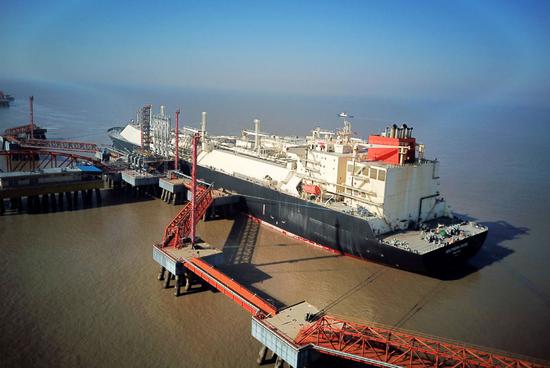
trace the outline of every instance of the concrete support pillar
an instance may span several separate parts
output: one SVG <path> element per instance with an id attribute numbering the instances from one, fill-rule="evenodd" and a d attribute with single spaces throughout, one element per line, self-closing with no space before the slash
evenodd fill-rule
<path id="1" fill-rule="evenodd" d="M 63 209 L 63 193 L 61 192 L 59 193 L 58 194 L 58 208 L 61 212 Z"/>
<path id="2" fill-rule="evenodd" d="M 35 208 L 34 197 L 32 196 L 28 197 L 27 198 L 27 212 L 32 213 L 34 212 Z"/>
<path id="3" fill-rule="evenodd" d="M 283 359 L 278 356 L 277 357 L 275 361 L 274 368 L 282 368 L 284 364 L 284 363 Z"/>
<path id="4" fill-rule="evenodd" d="M 0 198 L 0 216 L 4 214 L 5 213 L 5 209 L 4 200 L 3 198 Z"/>
<path id="5" fill-rule="evenodd" d="M 102 200 L 101 193 L 100 189 L 98 188 L 96 188 L 95 191 L 96 197 L 96 201 L 99 207 L 100 204 L 101 205 Z"/>
<path id="6" fill-rule="evenodd" d="M 165 275 L 166 269 L 162 266 L 161 265 L 158 277 L 158 281 L 159 280 L 161 281 L 165 279 Z"/>
<path id="7" fill-rule="evenodd" d="M 72 210 L 72 205 L 73 207 L 72 201 L 72 197 L 70 192 L 65 192 L 66 202 L 67 200 L 67 205 L 69 210 Z"/>
<path id="8" fill-rule="evenodd" d="M 175 205 L 176 205 L 177 193 L 173 193 L 172 198 L 172 204 Z"/>
<path id="9" fill-rule="evenodd" d="M 269 350 L 266 346 L 262 346 L 262 347 L 259 352 L 259 354 L 257 360 L 257 364 L 260 365 L 266 364 L 266 360 L 268 351 Z"/>
<path id="10" fill-rule="evenodd" d="M 10 208 L 13 210 L 17 209 L 17 198 L 13 197 L 15 198 L 10 198 Z"/>
<path id="11" fill-rule="evenodd" d="M 267 358 L 267 362 L 275 362 L 278 356 L 277 355 L 274 351 L 271 351 L 269 358 Z"/>
<path id="12" fill-rule="evenodd" d="M 39 212 L 41 211 L 41 207 L 40 198 L 39 196 L 33 196 L 33 202 L 34 210 L 35 212 Z"/>
<path id="13" fill-rule="evenodd" d="M 164 289 L 165 287 L 166 289 L 170 287 L 170 282 L 172 278 L 172 274 L 169 272 L 168 271 L 165 279 Z"/>
<path id="14" fill-rule="evenodd" d="M 48 212 L 49 207 L 48 202 L 49 197 L 48 194 L 43 194 L 42 197 L 42 208 L 44 212 Z"/>
<path id="15" fill-rule="evenodd" d="M 191 288 L 193 280 L 193 274 L 189 271 L 188 270 L 184 272 L 184 283 L 183 287 L 185 291 L 189 291 Z"/>
<path id="16" fill-rule="evenodd" d="M 53 211 L 57 211 L 57 202 L 55 193 L 50 193 L 50 206 L 52 210 Z"/>
<path id="17" fill-rule="evenodd" d="M 181 281 L 180 276 L 180 275 L 176 275 L 175 278 L 175 290 L 174 294 L 176 297 L 180 296 Z"/>
<path id="18" fill-rule="evenodd" d="M 74 207 L 76 209 L 78 205 L 78 191 L 74 191 L 73 193 L 73 197 Z"/>

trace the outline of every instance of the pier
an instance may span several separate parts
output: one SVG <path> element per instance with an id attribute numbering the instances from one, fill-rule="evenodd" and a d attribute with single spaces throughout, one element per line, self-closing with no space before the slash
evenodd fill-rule
<path id="1" fill-rule="evenodd" d="M 72 208 L 78 200 L 80 192 L 84 204 L 91 204 L 95 192 L 97 203 L 101 203 L 101 197 L 100 190 L 104 184 L 102 178 L 102 170 L 94 166 L 84 165 L 76 165 L 72 167 L 62 167 L 46 168 L 33 171 L 22 171 L 0 172 L 0 216 L 6 212 L 5 199 L 9 199 L 9 210 L 19 212 L 23 210 L 23 198 L 26 198 L 27 211 L 31 212 L 63 209 L 65 202 L 68 209 Z"/>
<path id="2" fill-rule="evenodd" d="M 372 324 L 354 322 L 332 316 L 305 301 L 288 307 L 279 309 L 264 298 L 253 292 L 220 270 L 224 260 L 222 252 L 195 238 L 195 226 L 213 202 L 212 187 L 197 183 L 195 172 L 196 162 L 196 135 L 193 144 L 193 156 L 191 181 L 183 183 L 191 192 L 191 199 L 167 226 L 161 242 L 153 246 L 153 259 L 161 266 L 158 279 L 165 282 L 164 287 L 170 286 L 170 280 L 175 279 L 175 296 L 181 296 L 181 285 L 187 292 L 196 281 L 210 285 L 231 299 L 252 315 L 251 333 L 262 345 L 257 362 L 260 366 L 269 362 L 277 368 L 287 365 L 294 368 L 304 368 L 310 365 L 318 354 L 332 355 L 342 359 L 380 367 L 512 367 L 539 368 L 547 365 L 474 347 L 448 342 L 440 338 L 416 334 L 394 328 Z"/>
<path id="3" fill-rule="evenodd" d="M 3 166 L 7 171 L 0 173 L 0 210 L 4 213 L 5 198 L 9 198 L 10 208 L 22 208 L 22 197 L 26 197 L 29 210 L 62 207 L 64 201 L 70 206 L 78 200 L 80 193 L 84 202 L 89 203 L 95 191 L 98 203 L 101 199 L 99 190 L 104 184 L 105 177 L 109 184 L 122 183 L 137 190 L 162 190 L 161 199 L 168 203 L 185 202 L 182 208 L 166 227 L 161 241 L 152 247 L 152 257 L 160 266 L 158 278 L 166 289 L 174 283 L 174 296 L 183 297 L 197 286 L 214 288 L 251 314 L 251 335 L 262 344 L 257 363 L 261 365 L 273 363 L 275 367 L 290 366 L 296 368 L 308 367 L 322 354 L 335 356 L 341 359 L 382 367 L 513 367 L 536 368 L 548 365 L 490 350 L 447 341 L 441 338 L 427 336 L 369 322 L 357 322 L 327 314 L 326 310 L 304 301 L 294 305 L 279 307 L 267 295 L 260 295 L 223 271 L 225 263 L 223 251 L 196 237 L 195 228 L 201 219 L 214 218 L 221 212 L 222 216 L 240 211 L 241 196 L 214 190 L 210 184 L 198 181 L 195 174 L 196 162 L 196 139 L 194 139 L 193 152 L 194 161 L 191 178 L 175 171 L 167 176 L 127 167 L 115 169 L 96 159 L 82 154 L 45 150 L 43 147 L 73 149 L 79 148 L 68 143 L 35 144 L 30 139 L 24 150 L 2 150 Z M 80 148 L 85 150 L 91 147 L 84 144 Z"/>

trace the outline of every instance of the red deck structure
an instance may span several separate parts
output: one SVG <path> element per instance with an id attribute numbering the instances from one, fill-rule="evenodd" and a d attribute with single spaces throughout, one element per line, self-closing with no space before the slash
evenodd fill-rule
<path id="1" fill-rule="evenodd" d="M 73 153 L 68 153 L 45 150 L 29 150 L 4 151 L 0 151 L 0 156 L 4 156 L 7 157 L 7 172 L 20 171 L 31 171 L 48 168 L 61 167 L 67 167 L 80 161 L 86 161 L 98 166 L 105 168 L 100 160 L 90 157 Z"/>
<path id="2" fill-rule="evenodd" d="M 363 325 L 346 321 L 328 316 L 322 316 L 310 326 L 302 329 L 294 341 L 299 345 L 312 344 L 317 349 L 325 353 L 340 356 L 344 356 L 349 359 L 383 367 L 390 365 L 405 367 L 483 367 L 532 368 L 545 367 L 545 364 L 538 364 L 525 360 L 502 355 L 479 349 L 446 342 L 436 338 L 429 338 L 393 329 Z"/>
<path id="3" fill-rule="evenodd" d="M 98 150 L 98 146 L 94 143 L 59 140 L 39 139 L 25 139 L 18 142 L 20 146 L 28 148 L 40 148 L 57 150 L 68 151 L 73 151 L 94 153 Z"/>

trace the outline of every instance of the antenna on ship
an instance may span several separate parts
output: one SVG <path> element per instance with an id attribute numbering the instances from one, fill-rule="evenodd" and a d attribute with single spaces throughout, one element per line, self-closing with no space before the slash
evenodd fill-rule
<path id="1" fill-rule="evenodd" d="M 254 119 L 255 131 L 255 147 L 254 147 L 256 151 L 258 156 L 260 155 L 261 146 L 260 139 L 260 135 L 259 137 L 260 131 L 260 120 L 258 119 Z"/>
<path id="2" fill-rule="evenodd" d="M 340 133 L 348 142 L 352 134 L 351 126 L 351 122 L 347 119 L 350 119 L 354 117 L 346 112 L 342 112 L 337 115 L 341 118 L 342 118 L 343 124 L 343 128 L 341 132 L 340 130 Z"/>

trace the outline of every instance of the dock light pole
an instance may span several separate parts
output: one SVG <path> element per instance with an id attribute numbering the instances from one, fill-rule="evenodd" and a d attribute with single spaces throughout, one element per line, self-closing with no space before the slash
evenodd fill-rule
<path id="1" fill-rule="evenodd" d="M 175 139 L 175 171 L 178 171 L 179 167 L 179 119 L 180 111 L 179 109 L 175 111 L 176 119 L 176 123 L 175 134 L 176 132 Z"/>
<path id="2" fill-rule="evenodd" d="M 194 133 L 192 139 L 192 156 L 191 179 L 191 189 L 192 193 L 191 204 L 191 231 L 190 235 L 191 241 L 191 246 L 193 250 L 195 243 L 196 218 L 195 220 L 197 191 L 196 178 L 197 154 L 197 145 L 200 139 L 200 133 Z"/>
<path id="3" fill-rule="evenodd" d="M 32 96 L 29 97 L 30 113 L 30 131 L 31 139 L 35 138 L 34 137 L 34 120 L 33 107 L 33 103 L 34 97 Z"/>

